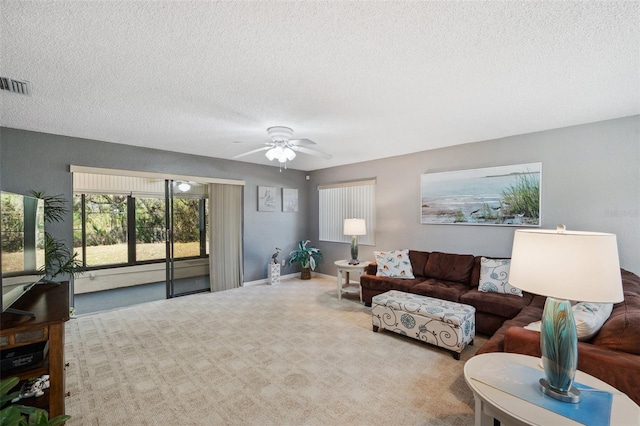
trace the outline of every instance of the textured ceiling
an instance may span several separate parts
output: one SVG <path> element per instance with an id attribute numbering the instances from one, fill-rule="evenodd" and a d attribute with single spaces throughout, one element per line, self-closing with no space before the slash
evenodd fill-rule
<path id="1" fill-rule="evenodd" d="M 318 149 L 333 155 L 331 161 L 300 154 L 289 167 L 306 171 L 446 146 L 640 114 L 640 2 L 628 2 L 502 2 L 343 2 L 241 2 L 163 1 L 125 2 L 1 1 L 1 76 L 31 81 L 33 94 L 28 97 L 1 91 L 1 126 L 226 158 L 256 148 L 268 141 L 266 129 L 277 124 L 294 128 L 294 137 L 316 140 Z M 241 160 L 269 165 L 261 152 Z"/>

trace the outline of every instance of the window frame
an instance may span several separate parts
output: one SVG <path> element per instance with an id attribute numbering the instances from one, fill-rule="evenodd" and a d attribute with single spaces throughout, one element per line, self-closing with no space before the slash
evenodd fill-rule
<path id="1" fill-rule="evenodd" d="M 106 195 L 113 196 L 122 194 L 118 194 L 103 192 L 96 192 L 86 193 L 74 193 L 74 197 L 80 197 L 80 216 L 81 246 L 73 248 L 78 251 L 83 265 L 86 270 L 92 270 L 116 268 L 126 266 L 132 266 L 159 263 L 166 263 L 166 258 L 161 259 L 139 260 L 136 259 L 136 208 L 135 203 L 137 198 L 133 195 L 127 195 L 127 261 L 123 262 L 95 265 L 87 265 L 86 253 L 87 249 L 87 235 L 86 231 L 87 227 L 86 200 L 86 195 Z M 202 215 L 206 215 L 207 203 L 207 199 L 203 197 L 196 197 L 199 201 L 198 215 L 199 235 L 198 245 L 200 254 L 196 256 L 188 256 L 176 258 L 173 260 L 190 260 L 208 258 L 209 256 L 206 252 L 206 244 L 207 224 L 205 219 Z M 158 196 L 158 199 L 164 200 L 164 197 Z M 148 194 L 143 198 L 151 198 Z"/>
<path id="2" fill-rule="evenodd" d="M 351 236 L 343 234 L 343 229 L 344 218 L 360 218 L 365 219 L 367 235 L 358 236 L 358 245 L 375 246 L 376 210 L 376 178 L 351 181 L 331 183 L 318 185 L 318 207 L 318 229 L 319 241 L 345 243 L 351 243 Z"/>

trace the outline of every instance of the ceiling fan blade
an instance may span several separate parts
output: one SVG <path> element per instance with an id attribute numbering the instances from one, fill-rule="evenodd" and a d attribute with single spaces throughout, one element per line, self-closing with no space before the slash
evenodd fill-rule
<path id="1" fill-rule="evenodd" d="M 327 159 L 329 159 L 333 157 L 329 154 L 315 150 L 311 149 L 301 146 L 293 145 L 291 148 L 295 151 L 301 152 L 307 154 Z"/>
<path id="2" fill-rule="evenodd" d="M 309 139 L 293 139 L 288 141 L 288 143 L 292 145 L 313 145 L 317 144 L 313 141 Z"/>
<path id="3" fill-rule="evenodd" d="M 236 155 L 230 158 L 234 159 L 242 157 L 256 153 L 261 151 L 265 151 L 271 148 L 271 146 L 267 146 L 253 150 L 240 154 Z"/>

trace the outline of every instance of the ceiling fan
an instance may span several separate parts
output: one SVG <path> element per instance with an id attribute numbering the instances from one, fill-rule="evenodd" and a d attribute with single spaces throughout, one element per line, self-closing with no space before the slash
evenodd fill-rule
<path id="1" fill-rule="evenodd" d="M 315 145 L 316 143 L 308 139 L 291 139 L 293 132 L 291 128 L 280 126 L 274 126 L 267 129 L 268 135 L 272 142 L 266 142 L 264 147 L 249 151 L 232 157 L 234 159 L 253 154 L 258 152 L 265 151 L 265 156 L 271 161 L 276 160 L 286 168 L 286 163 L 293 160 L 298 152 L 324 158 L 329 160 L 332 156 L 323 152 L 318 151 L 307 147 L 310 145 Z"/>

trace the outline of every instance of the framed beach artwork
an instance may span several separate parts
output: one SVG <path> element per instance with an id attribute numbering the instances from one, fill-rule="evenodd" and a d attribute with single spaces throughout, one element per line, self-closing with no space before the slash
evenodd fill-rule
<path id="1" fill-rule="evenodd" d="M 530 163 L 525 164 L 435 173 L 426 173 L 421 175 L 421 224 L 460 224 L 514 226 L 540 226 L 541 204 L 541 185 L 542 163 Z"/>
<path id="2" fill-rule="evenodd" d="M 277 204 L 276 201 L 276 187 L 258 186 L 258 211 L 269 212 L 276 211 Z"/>
<path id="3" fill-rule="evenodd" d="M 298 189 L 282 188 L 282 212 L 298 212 Z"/>

